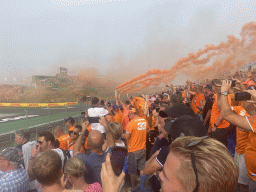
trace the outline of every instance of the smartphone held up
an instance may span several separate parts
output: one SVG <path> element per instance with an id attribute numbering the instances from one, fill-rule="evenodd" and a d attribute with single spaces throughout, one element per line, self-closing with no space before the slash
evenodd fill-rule
<path id="1" fill-rule="evenodd" d="M 237 92 L 239 93 L 235 93 L 234 99 L 236 100 L 234 101 L 242 101 L 251 100 L 251 94 L 247 92 Z"/>
<path id="2" fill-rule="evenodd" d="M 125 161 L 128 151 L 126 147 L 114 146 L 111 150 L 111 155 L 110 159 L 113 171 L 114 171 L 115 175 L 119 176 L 122 172 Z"/>

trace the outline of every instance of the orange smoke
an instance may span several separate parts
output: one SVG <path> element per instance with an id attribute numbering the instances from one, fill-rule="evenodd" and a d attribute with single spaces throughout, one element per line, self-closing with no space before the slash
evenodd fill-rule
<path id="1" fill-rule="evenodd" d="M 227 36 L 227 42 L 222 42 L 218 45 L 206 45 L 204 49 L 199 49 L 197 53 L 189 53 L 188 57 L 182 58 L 177 61 L 174 66 L 167 70 L 168 69 L 163 70 L 157 69 L 150 70 L 145 73 L 138 76 L 116 87 L 116 90 L 120 91 L 120 93 L 137 91 L 152 85 L 158 85 L 162 82 L 166 83 L 170 81 L 174 80 L 178 73 L 185 73 L 190 77 L 194 77 L 198 79 L 206 79 L 213 78 L 220 75 L 225 71 L 233 72 L 238 69 L 247 64 L 255 61 L 256 57 L 256 22 L 250 22 L 243 26 L 240 34 L 241 40 L 233 36 L 234 35 Z M 212 65 L 208 66 L 207 65 L 212 61 Z"/>

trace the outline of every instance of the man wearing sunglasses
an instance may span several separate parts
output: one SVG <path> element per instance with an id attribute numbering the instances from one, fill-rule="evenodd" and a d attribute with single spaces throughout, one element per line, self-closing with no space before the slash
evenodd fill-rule
<path id="1" fill-rule="evenodd" d="M 73 156 L 73 147 L 77 140 L 79 136 L 79 131 L 80 133 L 82 128 L 81 125 L 75 125 L 75 126 L 72 131 L 69 131 L 69 134 L 72 141 L 70 145 L 68 146 L 67 151 L 68 149 L 72 158 Z M 81 153 L 85 154 L 85 149 L 83 145 L 82 145 L 80 150 L 80 154 Z M 85 135 L 84 138 L 85 140 Z"/>
<path id="2" fill-rule="evenodd" d="M 62 167 L 64 164 L 65 157 L 62 150 L 54 147 L 55 139 L 54 135 L 50 132 L 48 131 L 44 131 L 40 133 L 38 139 L 38 143 L 32 150 L 31 157 L 28 169 L 28 173 L 31 180 L 35 179 L 34 178 L 34 174 L 32 170 L 33 162 L 34 164 L 35 159 L 40 152 L 43 152 L 47 150 L 52 150 L 58 153 L 60 157 L 62 162 Z M 41 187 L 36 180 L 36 186 L 38 191 L 41 191 Z"/>

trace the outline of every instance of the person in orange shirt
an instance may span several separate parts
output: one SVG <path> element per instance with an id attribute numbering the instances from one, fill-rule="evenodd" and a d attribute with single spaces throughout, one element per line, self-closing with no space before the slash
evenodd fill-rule
<path id="1" fill-rule="evenodd" d="M 81 125 L 75 125 L 75 126 L 71 132 L 70 130 L 70 137 L 72 141 L 72 143 L 68 146 L 67 150 L 71 151 L 70 152 L 71 157 L 73 157 L 73 147 L 75 143 L 79 136 L 79 131 L 80 133 L 82 128 Z M 80 154 L 81 153 L 85 154 L 85 149 L 83 145 L 82 145 L 80 150 Z"/>
<path id="2" fill-rule="evenodd" d="M 232 124 L 238 127 L 240 131 L 242 131 L 249 132 L 247 146 L 246 144 L 245 151 L 245 165 L 246 163 L 249 179 L 249 192 L 255 192 L 256 190 L 256 163 L 255 159 L 256 155 L 256 109 L 255 105 L 256 101 L 256 90 L 247 90 L 247 92 L 251 94 L 252 98 L 252 100 L 243 102 L 244 107 L 250 116 L 246 117 L 238 115 L 233 112 L 229 106 L 226 92 L 230 89 L 232 82 L 228 80 L 224 80 L 222 84 L 221 89 L 221 116 L 226 120 Z"/>
<path id="3" fill-rule="evenodd" d="M 128 116 L 130 120 L 128 124 L 126 129 L 126 133 L 122 135 L 122 138 L 128 140 L 128 160 L 127 164 L 128 172 L 130 175 L 131 180 L 132 188 L 136 187 L 137 174 L 137 170 L 140 170 L 140 176 L 141 174 L 142 176 L 146 161 L 146 147 L 147 125 L 147 121 L 139 116 L 138 111 L 134 108 L 130 108 L 132 109 L 128 111 Z"/>
<path id="4" fill-rule="evenodd" d="M 203 122 L 203 108 L 205 104 L 205 97 L 203 93 L 203 87 L 200 85 L 199 85 L 195 87 L 195 92 L 191 91 L 191 82 L 188 82 L 188 93 L 192 95 L 194 95 L 194 96 L 191 103 L 191 107 L 195 113 L 199 117 L 202 122 Z"/>
<path id="5" fill-rule="evenodd" d="M 63 128 L 59 127 L 61 126 L 56 126 L 53 131 L 53 133 L 57 139 L 59 143 L 59 147 L 57 148 L 60 148 L 64 150 L 67 150 L 68 147 L 71 143 L 71 139 L 69 135 L 65 135 L 64 132 Z"/>
<path id="6" fill-rule="evenodd" d="M 122 111 L 123 117 L 123 121 L 122 123 L 123 131 L 125 134 L 127 124 L 129 123 L 128 110 L 130 105 L 130 101 L 126 101 L 124 102 L 121 100 L 120 99 L 117 95 L 116 93 L 116 103 L 118 106 L 120 102 L 123 108 L 123 113 Z"/>
<path id="7" fill-rule="evenodd" d="M 66 118 L 68 119 L 64 119 L 65 122 L 70 132 L 71 131 L 72 131 L 75 126 L 75 119 L 71 117 Z"/>
<path id="8" fill-rule="evenodd" d="M 224 118 L 220 115 L 220 105 L 221 87 L 222 81 L 219 79 L 213 79 L 212 82 L 213 90 L 215 93 L 213 97 L 212 97 L 214 100 L 214 102 L 212 106 L 212 110 L 210 120 L 210 126 L 211 130 L 208 131 L 211 132 L 213 138 L 219 141 L 225 145 L 226 147 L 228 144 L 228 134 L 230 130 L 230 123 L 222 119 Z M 228 94 L 226 92 L 228 100 L 230 106 L 231 104 L 231 100 Z"/>
<path id="9" fill-rule="evenodd" d="M 88 136 L 91 131 L 92 131 L 91 126 L 90 124 L 87 128 L 88 133 L 87 134 L 85 140 L 85 142 L 84 147 L 89 150 L 88 141 Z"/>
<path id="10" fill-rule="evenodd" d="M 248 191 L 249 189 L 248 185 L 249 179 L 247 172 L 247 168 L 245 164 L 245 161 L 244 154 L 246 146 L 247 146 L 249 132 L 240 131 L 238 127 L 236 129 L 236 139 L 235 156 L 234 158 L 236 162 L 237 162 L 239 166 L 239 170 L 238 187 L 239 191 L 243 192 L 244 191 Z M 245 116 L 245 117 L 249 116 L 249 115 L 245 109 L 241 106 L 233 106 L 231 107 L 235 113 L 241 116 Z"/>
<path id="11" fill-rule="evenodd" d="M 123 115 L 121 111 L 117 105 L 113 105 L 112 109 L 113 107 L 113 112 L 114 114 L 112 122 L 117 122 L 121 124 L 122 126 L 123 120 Z"/>

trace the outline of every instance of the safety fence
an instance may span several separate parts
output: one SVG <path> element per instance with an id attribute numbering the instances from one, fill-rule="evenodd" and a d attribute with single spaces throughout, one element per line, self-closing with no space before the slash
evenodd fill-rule
<path id="1" fill-rule="evenodd" d="M 25 108 L 23 109 L 26 111 L 25 118 L 22 120 L 17 121 L 13 121 L 9 123 L 4 123 L 0 124 L 0 127 L 3 131 L 5 127 L 12 131 L 10 131 L 0 134 L 0 148 L 1 150 L 5 148 L 6 147 L 11 147 L 16 146 L 15 137 L 15 133 L 16 131 L 21 129 L 25 129 L 29 130 L 30 134 L 30 140 L 37 140 L 39 133 L 43 131 L 49 131 L 53 133 L 54 128 L 57 126 L 61 126 L 65 131 L 67 134 L 67 128 L 65 123 L 64 118 L 71 116 L 75 119 L 77 125 L 81 123 L 82 116 L 81 113 L 88 109 L 88 105 L 79 104 L 75 105 L 70 109 L 64 106 L 63 111 L 54 112 L 55 110 L 46 108 L 46 111 L 47 115 L 40 117 L 26 118 L 29 116 L 27 110 L 31 114 L 36 113 L 34 110 L 30 111 Z M 34 122 L 34 125 L 30 126 L 30 125 Z"/>

